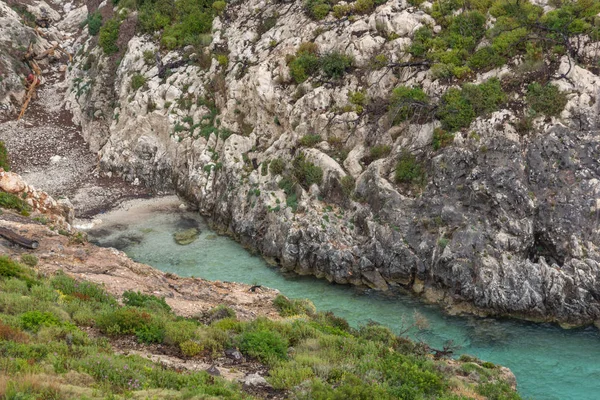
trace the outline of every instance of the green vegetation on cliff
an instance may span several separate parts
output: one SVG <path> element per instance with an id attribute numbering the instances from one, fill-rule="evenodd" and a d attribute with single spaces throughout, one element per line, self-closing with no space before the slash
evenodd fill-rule
<path id="1" fill-rule="evenodd" d="M 428 356 L 427 347 L 397 336 L 383 326 L 371 325 L 352 330 L 347 322 L 329 313 L 317 313 L 310 302 L 277 297 L 274 303 L 288 319 L 277 321 L 260 318 L 250 321 L 238 321 L 231 310 L 221 307 L 211 313 L 208 324 L 176 316 L 163 299 L 137 292 L 124 292 L 122 306 L 99 285 L 74 280 L 62 273 L 53 277 L 39 276 L 36 271 L 5 256 L 0 256 L 0 368 L 4 377 L 0 389 L 1 397 L 16 399 L 90 399 L 153 398 L 158 399 L 253 398 L 240 384 L 210 375 L 206 372 L 176 371 L 154 363 L 140 356 L 117 354 L 111 340 L 131 338 L 145 344 L 158 343 L 169 353 L 185 359 L 196 358 L 208 361 L 221 356 L 225 349 L 237 347 L 244 355 L 261 363 L 269 370 L 267 380 L 282 396 L 305 399 L 362 398 L 395 399 L 462 399 L 461 393 L 494 394 L 489 398 L 518 399 L 517 395 L 499 378 L 499 369 L 491 364 L 470 363 L 486 372 L 480 384 L 461 383 L 451 376 L 468 372 L 453 369 L 443 360 L 437 361 Z"/>

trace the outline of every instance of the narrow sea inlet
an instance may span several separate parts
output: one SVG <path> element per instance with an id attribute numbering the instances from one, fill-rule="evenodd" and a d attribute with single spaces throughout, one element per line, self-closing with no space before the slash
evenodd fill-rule
<path id="1" fill-rule="evenodd" d="M 261 285 L 278 289 L 287 296 L 293 298 L 308 298 L 321 310 L 330 310 L 357 326 L 372 320 L 390 327 L 399 333 L 412 325 L 415 311 L 424 316 L 430 322 L 426 330 L 410 329 L 409 334 L 414 340 L 421 340 L 436 348 L 442 348 L 450 339 L 457 348 L 456 355 L 466 353 L 510 368 L 516 375 L 520 394 L 525 398 L 549 400 L 565 400 L 569 399 L 588 400 L 597 399 L 600 388 L 600 334 L 596 328 L 565 330 L 549 324 L 537 324 L 505 319 L 448 316 L 435 306 L 427 305 L 413 296 L 400 293 L 382 293 L 355 287 L 332 284 L 315 278 L 284 274 L 267 264 L 262 258 L 251 254 L 230 238 L 216 235 L 196 213 L 181 211 L 174 206 L 163 206 L 152 209 L 147 209 L 141 213 L 130 210 L 99 216 L 104 221 L 90 231 L 90 239 L 100 245 L 116 247 L 124 251 L 135 260 L 183 276 L 195 276 L 213 280 L 230 281 Z M 172 234 L 196 226 L 200 231 L 199 239 L 186 246 L 176 245 Z"/>

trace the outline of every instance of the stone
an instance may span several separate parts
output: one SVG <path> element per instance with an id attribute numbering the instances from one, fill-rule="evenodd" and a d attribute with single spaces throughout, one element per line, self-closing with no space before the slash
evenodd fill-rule
<path id="1" fill-rule="evenodd" d="M 231 359 L 237 362 L 243 361 L 244 358 L 242 354 L 236 349 L 226 349 L 224 353 L 225 353 L 226 357 Z"/>
<path id="2" fill-rule="evenodd" d="M 187 245 L 192 243 L 197 240 L 198 237 L 200 232 L 197 228 L 191 228 L 178 232 L 174 233 L 173 236 L 176 242 L 180 245 Z"/>
<path id="3" fill-rule="evenodd" d="M 217 367 L 214 364 L 207 368 L 206 371 L 209 375 L 216 376 L 221 376 L 221 373 Z"/>
<path id="4" fill-rule="evenodd" d="M 252 374 L 247 374 L 244 378 L 240 379 L 240 382 L 244 385 L 253 387 L 258 386 L 270 386 L 264 377 L 260 376 L 257 372 Z"/>

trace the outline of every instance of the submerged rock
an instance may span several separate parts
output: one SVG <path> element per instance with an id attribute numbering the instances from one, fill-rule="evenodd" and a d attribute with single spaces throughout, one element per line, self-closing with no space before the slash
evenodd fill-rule
<path id="1" fill-rule="evenodd" d="M 183 231 L 177 232 L 173 235 L 176 242 L 180 245 L 186 245 L 190 244 L 195 241 L 198 237 L 200 232 L 197 228 L 191 228 Z"/>

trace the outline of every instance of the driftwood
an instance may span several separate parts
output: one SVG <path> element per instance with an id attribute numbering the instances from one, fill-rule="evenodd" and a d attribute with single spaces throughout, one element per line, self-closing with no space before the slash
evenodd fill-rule
<path id="1" fill-rule="evenodd" d="M 1 236 L 10 241 L 23 247 L 30 249 L 36 249 L 39 245 L 38 241 L 28 239 L 6 228 L 0 227 L 0 236 Z"/>

